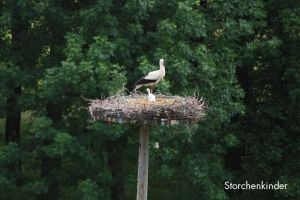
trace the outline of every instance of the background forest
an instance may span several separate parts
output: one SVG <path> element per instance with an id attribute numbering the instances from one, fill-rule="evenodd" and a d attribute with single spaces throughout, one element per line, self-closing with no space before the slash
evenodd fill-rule
<path id="1" fill-rule="evenodd" d="M 165 94 L 188 95 L 197 94 L 204 97 L 209 106 L 205 120 L 194 126 L 182 127 L 156 127 L 152 129 L 150 143 L 160 142 L 160 149 L 150 148 L 149 200 L 194 200 L 198 199 L 217 200 L 231 199 L 236 200 L 291 200 L 300 199 L 300 37 L 300 2 L 296 0 L 255 0 L 249 1 L 233 0 L 73 0 L 0 0 L 0 200 L 57 200 L 124 200 L 135 199 L 138 149 L 138 128 L 134 126 L 109 125 L 99 122 L 93 123 L 87 111 L 88 102 L 81 98 L 104 98 L 132 85 L 144 73 L 158 68 L 158 59 L 165 58 L 166 78 L 156 89 Z M 239 183 L 247 180 L 253 184 L 262 181 L 288 183 L 287 190 L 255 191 L 224 191 L 224 181 Z"/>

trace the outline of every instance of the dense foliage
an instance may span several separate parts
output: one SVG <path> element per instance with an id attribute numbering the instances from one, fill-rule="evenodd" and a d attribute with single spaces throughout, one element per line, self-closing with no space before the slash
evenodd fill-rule
<path id="1" fill-rule="evenodd" d="M 300 5 L 299 1 L 259 0 L 248 1 L 194 0 L 179 1 L 173 0 L 97 0 L 75 0 L 71 1 L 47 0 L 2 0 L 0 5 L 0 124 L 1 129 L 0 158 L 0 199 L 71 199 L 90 200 L 107 199 L 118 200 L 135 198 L 136 186 L 138 138 L 138 127 L 131 125 L 109 125 L 99 122 L 92 122 L 86 110 L 88 103 L 84 98 L 103 98 L 121 91 L 125 87 L 129 88 L 143 73 L 158 68 L 158 60 L 163 57 L 166 61 L 166 77 L 157 88 L 161 93 L 181 95 L 199 95 L 204 97 L 209 106 L 205 120 L 194 126 L 184 127 L 152 127 L 151 145 L 157 141 L 160 145 L 160 149 L 150 148 L 149 199 L 247 199 L 300 199 L 300 123 Z M 269 191 L 226 191 L 223 186 L 226 180 L 238 183 L 247 180 L 254 183 L 262 181 L 288 183 L 287 190 Z"/>

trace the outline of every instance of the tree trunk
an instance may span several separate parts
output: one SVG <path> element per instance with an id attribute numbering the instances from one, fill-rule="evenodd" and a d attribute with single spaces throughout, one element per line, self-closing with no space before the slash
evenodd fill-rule
<path id="1" fill-rule="evenodd" d="M 46 193 L 39 196 L 41 198 L 39 199 L 47 200 L 60 199 L 59 180 L 59 173 L 58 175 L 61 165 L 61 157 L 58 157 L 52 158 L 47 155 L 43 155 L 42 159 L 41 172 L 41 177 L 46 178 L 47 178 L 48 182 L 48 189 Z"/>
<path id="2" fill-rule="evenodd" d="M 245 66 L 245 65 L 243 66 L 238 66 L 236 69 L 236 73 L 238 81 L 245 93 L 244 100 L 244 104 L 248 106 L 253 102 L 252 85 L 252 81 L 250 75 L 250 70 L 251 70 L 250 66 Z"/>
<path id="3" fill-rule="evenodd" d="M 39 196 L 39 199 L 47 200 L 60 199 L 60 193 L 59 184 L 60 186 L 59 177 L 59 171 L 61 167 L 61 161 L 62 161 L 60 156 L 56 157 L 51 157 L 46 154 L 43 154 L 41 160 L 42 160 L 41 165 L 41 177 L 46 178 L 48 181 L 48 189 L 46 193 Z M 46 107 L 46 111 L 47 115 L 53 122 L 54 126 L 58 126 L 61 122 L 62 115 L 61 110 L 57 105 L 49 103 Z M 53 142 L 52 140 L 48 140 L 44 142 L 44 145 L 49 145 Z"/>
<path id="4" fill-rule="evenodd" d="M 20 141 L 20 130 L 21 110 L 18 101 L 19 97 L 21 93 L 21 87 L 17 87 L 14 91 L 14 95 L 8 98 L 7 101 L 6 115 L 5 136 L 5 140 L 6 144 L 10 143 L 11 142 L 19 143 Z M 21 160 L 18 160 L 17 163 L 11 171 L 14 175 L 16 179 L 16 182 L 15 182 L 17 186 L 21 186 L 22 184 L 22 174 L 21 167 L 22 169 L 22 164 Z"/>
<path id="5" fill-rule="evenodd" d="M 10 97 L 7 98 L 7 102 L 6 115 L 5 139 L 6 143 L 13 142 L 19 142 L 20 140 L 20 127 L 21 113 L 20 106 L 18 102 L 19 97 L 21 93 L 21 87 L 17 87 L 14 91 L 14 95 Z"/>
<path id="6" fill-rule="evenodd" d="M 9 89 L 11 89 L 11 93 L 7 98 L 6 113 L 5 136 L 5 140 L 6 144 L 11 142 L 20 143 L 20 134 L 21 112 L 21 106 L 19 100 L 22 90 L 21 84 L 18 79 L 14 79 L 12 78 L 8 87 L 13 86 Z M 23 62 L 22 61 L 23 57 L 22 51 L 20 47 L 24 38 L 21 38 L 26 31 L 26 24 L 22 19 L 19 12 L 16 1 L 11 1 L 11 36 L 10 61 L 15 65 L 12 67 L 22 66 Z M 22 163 L 20 159 L 19 159 L 16 164 L 11 171 L 16 179 L 16 185 L 21 187 L 22 183 L 22 173 L 21 169 L 22 167 Z"/>
<path id="7" fill-rule="evenodd" d="M 21 106 L 19 103 L 19 98 L 21 94 L 21 84 L 18 79 L 14 79 L 12 78 L 9 83 L 8 87 L 13 86 L 9 89 L 11 89 L 11 94 L 7 97 L 6 114 L 6 122 L 5 139 L 6 143 L 13 142 L 20 142 L 20 130 L 21 110 Z M 15 65 L 12 67 L 21 67 L 23 64 L 23 56 L 21 48 L 22 38 L 26 30 L 25 22 L 21 18 L 19 14 L 19 9 L 18 9 L 16 1 L 11 1 L 11 14 L 12 18 L 11 29 L 11 41 L 10 56 L 11 62 Z"/>
<path id="8" fill-rule="evenodd" d="M 122 149 L 120 148 L 122 145 L 120 140 L 116 140 L 118 141 L 110 141 L 108 144 L 108 166 L 113 178 L 113 181 L 111 187 L 111 200 L 124 200 L 125 198 L 124 182 L 123 175 L 122 170 L 123 172 L 121 157 L 122 159 Z"/>

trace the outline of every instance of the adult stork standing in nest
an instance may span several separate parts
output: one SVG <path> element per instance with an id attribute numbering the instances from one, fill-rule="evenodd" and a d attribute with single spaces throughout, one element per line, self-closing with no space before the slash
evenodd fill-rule
<path id="1" fill-rule="evenodd" d="M 150 92 L 153 92 L 153 89 L 155 85 L 159 83 L 160 80 L 164 78 L 165 74 L 165 72 L 164 59 L 160 59 L 159 64 L 160 65 L 160 69 L 155 71 L 150 72 L 134 83 L 133 87 L 135 92 L 136 92 L 136 90 L 143 86 L 149 86 L 150 88 Z"/>

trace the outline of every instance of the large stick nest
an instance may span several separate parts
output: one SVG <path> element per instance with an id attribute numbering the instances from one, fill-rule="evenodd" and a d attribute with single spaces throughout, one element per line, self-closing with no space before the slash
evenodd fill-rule
<path id="1" fill-rule="evenodd" d="M 127 96 L 117 95 L 108 98 L 104 100 L 91 100 L 90 104 L 89 109 L 91 115 L 94 120 L 100 120 L 109 122 L 126 123 L 133 123 L 156 124 L 170 124 L 170 125 L 182 123 L 195 123 L 203 118 L 205 114 L 206 109 L 206 105 L 203 99 L 201 99 L 194 97 L 184 97 L 176 96 L 156 95 L 156 101 L 154 102 L 147 100 L 147 95 L 143 94 L 132 94 Z"/>

